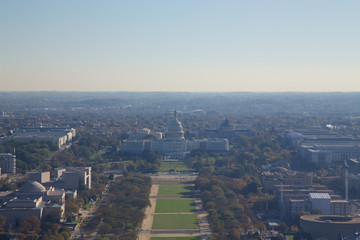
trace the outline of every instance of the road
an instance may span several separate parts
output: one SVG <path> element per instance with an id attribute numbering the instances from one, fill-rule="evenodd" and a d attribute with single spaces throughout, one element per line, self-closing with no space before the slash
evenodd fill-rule
<path id="1" fill-rule="evenodd" d="M 87 227 L 86 226 L 89 222 L 93 221 L 95 216 L 95 213 L 99 207 L 105 203 L 107 197 L 112 185 L 112 181 L 105 186 L 105 191 L 103 192 L 98 204 L 94 203 L 91 208 L 87 211 L 83 209 L 80 210 L 80 212 L 84 218 L 83 218 L 82 222 L 79 223 L 77 228 L 73 231 L 71 233 L 71 238 L 69 239 L 90 239 L 87 237 L 83 237 L 87 235 L 86 234 Z M 81 223 L 82 223 L 86 221 L 86 225 L 82 228 L 80 228 Z M 97 233 L 95 230 L 92 234 L 92 235 L 96 235 Z"/>

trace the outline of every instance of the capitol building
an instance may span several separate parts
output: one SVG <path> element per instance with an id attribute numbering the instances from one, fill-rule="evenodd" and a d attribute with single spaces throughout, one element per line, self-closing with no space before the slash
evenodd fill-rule
<path id="1" fill-rule="evenodd" d="M 145 128 L 136 132 L 131 134 L 128 140 L 123 142 L 123 152 L 137 153 L 141 153 L 145 150 L 156 152 L 166 157 L 178 158 L 182 158 L 188 153 L 193 150 L 199 149 L 203 149 L 210 152 L 216 152 L 220 153 L 229 151 L 229 143 L 228 139 L 204 139 L 186 140 L 184 137 L 184 133 L 182 125 L 180 121 L 179 121 L 175 112 L 174 116 L 168 123 L 168 129 L 165 138 L 161 132 L 152 133 L 149 129 Z M 155 139 L 153 140 L 146 140 L 143 138 L 147 135 L 153 135 Z"/>

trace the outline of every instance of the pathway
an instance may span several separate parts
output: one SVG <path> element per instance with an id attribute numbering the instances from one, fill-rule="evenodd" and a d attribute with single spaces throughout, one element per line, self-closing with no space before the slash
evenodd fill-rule
<path id="1" fill-rule="evenodd" d="M 155 184 L 153 185 L 152 185 L 150 193 L 150 201 L 151 205 L 146 208 L 145 212 L 145 216 L 141 227 L 141 231 L 139 235 L 139 240 L 150 240 L 151 232 L 154 216 L 156 205 L 157 196 L 159 187 L 159 185 Z"/>

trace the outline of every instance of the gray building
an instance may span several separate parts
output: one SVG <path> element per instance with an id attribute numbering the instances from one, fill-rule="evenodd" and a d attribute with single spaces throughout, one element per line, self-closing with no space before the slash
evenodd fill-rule
<path id="1" fill-rule="evenodd" d="M 50 181 L 50 172 L 48 171 L 46 172 L 39 172 L 29 173 L 29 180 L 32 181 L 36 181 L 40 183 L 45 183 Z"/>
<path id="2" fill-rule="evenodd" d="M 234 126 L 230 124 L 229 120 L 225 118 L 225 121 L 216 129 L 205 129 L 200 131 L 199 133 L 199 137 L 202 138 L 221 138 L 232 139 L 239 135 L 248 137 L 252 137 L 256 136 L 256 132 L 254 129 L 247 125 L 241 124 L 240 126 L 239 124 Z"/>
<path id="3" fill-rule="evenodd" d="M 59 168 L 55 169 L 55 176 L 57 179 L 53 181 L 46 182 L 45 181 L 44 186 L 49 187 L 53 187 L 61 189 L 69 190 L 73 191 L 77 190 L 80 184 L 85 185 L 90 189 L 91 189 L 91 167 L 67 167 L 65 168 Z"/>
<path id="4" fill-rule="evenodd" d="M 60 211 L 60 215 L 61 219 L 63 218 L 65 209 L 65 191 L 61 190 L 57 190 L 53 188 L 46 189 L 43 185 L 35 181 L 31 181 L 24 184 L 18 191 L 10 192 L 5 192 L 2 194 L 0 194 L 0 201 L 2 204 L 0 208 L 0 215 L 6 216 L 6 224 L 8 228 L 12 229 L 16 228 L 27 218 L 32 216 L 36 216 L 40 221 L 46 218 L 48 214 L 50 214 L 55 211 Z"/>
<path id="5" fill-rule="evenodd" d="M 10 175 L 15 175 L 16 171 L 16 156 L 10 153 L 0 153 L 0 165 L 1 171 L 2 173 L 6 173 Z"/>
<path id="6" fill-rule="evenodd" d="M 33 140 L 42 141 L 52 141 L 56 143 L 59 148 L 60 148 L 65 145 L 69 142 L 73 140 L 71 139 L 76 136 L 76 130 L 72 128 L 49 127 L 27 127 L 29 128 L 24 128 L 20 129 L 17 131 L 12 135 L 5 139 L 3 140 L 8 141 L 14 140 L 21 141 L 29 141 Z"/>

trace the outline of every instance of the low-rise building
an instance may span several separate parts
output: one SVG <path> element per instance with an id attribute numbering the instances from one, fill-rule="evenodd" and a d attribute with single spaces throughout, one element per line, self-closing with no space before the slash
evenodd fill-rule
<path id="1" fill-rule="evenodd" d="M 19 131 L 13 132 L 15 133 L 4 140 L 7 141 L 15 140 L 20 141 L 29 141 L 33 140 L 42 141 L 52 141 L 56 143 L 59 148 L 60 148 L 65 145 L 73 139 L 76 135 L 76 130 L 72 128 L 49 127 L 26 127 L 28 128 L 24 128 L 17 130 Z"/>
<path id="2" fill-rule="evenodd" d="M 308 187 L 312 186 L 312 174 L 310 173 L 300 172 L 290 171 L 286 169 L 281 167 L 279 167 L 271 169 L 271 171 L 265 171 L 261 173 L 261 178 L 263 186 L 263 191 L 273 193 L 276 185 L 282 185 L 280 184 L 295 186 L 308 186 Z"/>
<path id="3" fill-rule="evenodd" d="M 237 125 L 235 126 L 231 125 L 228 119 L 224 119 L 226 120 L 216 129 L 205 129 L 200 131 L 199 133 L 199 137 L 202 138 L 224 138 L 232 140 L 233 139 L 237 136 L 242 135 L 240 136 L 252 137 L 256 136 L 256 132 L 254 129 L 247 125 Z"/>
<path id="4" fill-rule="evenodd" d="M 0 215 L 6 216 L 6 223 L 7 227 L 11 229 L 16 228 L 28 217 L 35 216 L 42 220 L 46 218 L 50 214 L 54 212 L 58 213 L 62 220 L 64 215 L 65 209 L 65 191 L 63 190 L 51 188 L 47 189 L 41 184 L 35 181 L 31 181 L 24 184 L 19 190 L 11 192 L 3 192 L 0 195 L 0 200 L 1 204 L 0 211 Z"/>
<path id="5" fill-rule="evenodd" d="M 67 167 L 65 168 L 59 168 L 55 169 L 55 177 L 57 177 L 58 178 L 53 181 L 46 182 L 45 181 L 44 186 L 48 187 L 52 187 L 51 186 L 56 188 L 74 191 L 77 190 L 80 184 L 85 185 L 90 189 L 91 189 L 91 167 Z"/>

